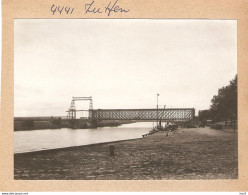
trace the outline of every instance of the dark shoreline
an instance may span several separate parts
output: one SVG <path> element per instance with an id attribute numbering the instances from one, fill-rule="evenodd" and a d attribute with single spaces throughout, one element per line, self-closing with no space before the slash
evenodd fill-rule
<path id="1" fill-rule="evenodd" d="M 124 124 L 128 124 L 137 122 L 138 121 L 130 120 L 123 120 L 125 121 L 119 120 L 110 120 L 100 121 L 92 123 L 92 121 L 87 120 L 77 119 L 73 121 L 66 119 L 55 118 L 49 117 L 15 117 L 14 120 L 14 131 L 29 131 L 36 130 L 57 129 L 67 128 L 74 129 L 88 129 L 102 127 L 117 127 Z"/>

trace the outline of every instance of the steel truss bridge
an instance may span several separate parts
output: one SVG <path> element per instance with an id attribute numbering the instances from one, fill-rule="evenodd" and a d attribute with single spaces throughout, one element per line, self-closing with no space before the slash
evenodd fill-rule
<path id="1" fill-rule="evenodd" d="M 193 108 L 178 108 L 150 109 L 93 109 L 93 101 L 91 96 L 89 97 L 72 97 L 72 99 L 70 107 L 67 112 L 68 112 L 67 119 L 76 119 L 76 113 L 78 112 L 82 112 L 86 111 L 89 113 L 89 117 L 87 119 L 94 121 L 101 120 L 153 120 L 176 121 L 187 121 L 195 118 L 195 109 Z M 75 104 L 76 101 L 89 101 L 89 110 L 80 110 L 76 109 Z"/>
<path id="2" fill-rule="evenodd" d="M 89 115 L 91 120 L 157 120 L 176 121 L 187 121 L 193 119 L 195 116 L 195 109 L 193 108 L 171 108 L 169 109 L 105 109 L 89 110 L 90 114 Z"/>

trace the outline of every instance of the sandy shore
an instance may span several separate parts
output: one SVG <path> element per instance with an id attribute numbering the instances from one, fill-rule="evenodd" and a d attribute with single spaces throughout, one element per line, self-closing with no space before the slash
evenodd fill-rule
<path id="1" fill-rule="evenodd" d="M 45 151 L 20 154 L 15 154 L 14 159 L 14 179 L 33 180 L 53 180 L 51 179 L 62 180 L 66 179 L 73 180 L 87 180 L 91 179 L 98 180 L 119 180 L 140 179 L 140 180 L 153 179 L 237 179 L 238 175 L 237 134 L 228 131 L 214 130 L 207 128 L 195 128 L 193 129 L 182 129 L 172 132 L 171 131 L 167 137 L 165 132 L 160 132 L 151 136 L 139 139 L 75 147 Z M 109 145 L 115 145 L 115 155 L 110 157 L 109 153 Z"/>

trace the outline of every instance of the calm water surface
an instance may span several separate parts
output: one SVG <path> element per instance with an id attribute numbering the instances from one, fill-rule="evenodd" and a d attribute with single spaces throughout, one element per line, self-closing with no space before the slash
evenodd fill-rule
<path id="1" fill-rule="evenodd" d="M 118 127 L 105 127 L 94 129 L 70 129 L 66 128 L 60 129 L 48 129 L 42 130 L 22 131 L 18 131 L 14 132 L 14 153 L 21 153 L 35 151 L 74 146 L 87 145 L 97 143 L 101 143 L 129 139 L 137 138 L 141 138 L 143 134 L 147 133 L 152 129 L 153 124 L 149 122 L 144 122 L 140 123 L 125 124 Z"/>

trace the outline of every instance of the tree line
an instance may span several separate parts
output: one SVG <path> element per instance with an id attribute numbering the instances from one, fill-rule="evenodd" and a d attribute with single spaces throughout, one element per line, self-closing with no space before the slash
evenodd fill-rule
<path id="1" fill-rule="evenodd" d="M 204 110 L 199 112 L 199 119 L 202 121 L 209 119 L 213 121 L 214 122 L 225 121 L 225 122 L 227 126 L 227 121 L 231 121 L 231 125 L 233 122 L 237 120 L 237 76 L 236 74 L 234 79 L 230 81 L 229 85 L 226 86 L 218 89 L 218 94 L 213 96 L 209 110 Z"/>

